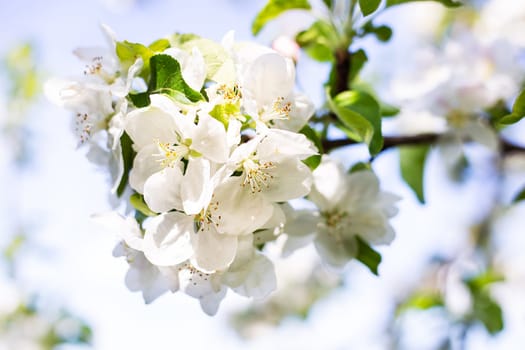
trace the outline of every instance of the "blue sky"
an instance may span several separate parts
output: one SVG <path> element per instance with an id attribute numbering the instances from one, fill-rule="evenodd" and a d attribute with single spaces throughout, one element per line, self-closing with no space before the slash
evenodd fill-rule
<path id="1" fill-rule="evenodd" d="M 140 294 L 128 292 L 123 281 L 128 264 L 112 257 L 111 252 L 117 240 L 90 221 L 90 214 L 110 210 L 106 195 L 108 187 L 104 173 L 95 170 L 75 147 L 75 140 L 70 128 L 70 114 L 51 105 L 42 98 L 31 111 L 32 144 L 35 150 L 34 165 L 23 173 L 4 173 L 0 174 L 1 190 L 16 198 L 21 207 L 20 216 L 34 228 L 31 244 L 23 258 L 19 276 L 24 289 L 41 292 L 46 301 L 46 306 L 63 306 L 86 319 L 93 327 L 95 334 L 94 348 L 102 350 L 127 349 L 166 349 L 179 348 L 206 349 L 213 346 L 223 349 L 321 349 L 383 349 L 381 324 L 386 325 L 385 310 L 391 308 L 391 294 L 416 278 L 425 258 L 436 251 L 450 252 L 461 247 L 461 237 L 481 206 L 491 204 L 479 192 L 480 185 L 490 185 L 491 179 L 480 173 L 461 189 L 441 181 L 443 173 L 439 168 L 427 178 L 429 205 L 425 209 L 419 206 L 408 189 L 402 185 L 397 170 L 397 156 L 393 151 L 381 156 L 374 165 L 382 180 L 383 187 L 402 195 L 401 213 L 394 221 L 399 237 L 392 246 L 382 249 L 384 256 L 380 280 L 356 264 L 348 267 L 347 288 L 337 291 L 332 297 L 316 306 L 307 321 L 287 320 L 282 328 L 247 345 L 234 336 L 227 322 L 228 312 L 247 304 L 246 300 L 231 293 L 222 304 L 219 314 L 213 318 L 204 315 L 196 301 L 181 294 L 165 295 L 150 305 L 144 305 Z M 172 32 L 193 32 L 218 41 L 228 31 L 234 29 L 239 40 L 252 39 L 249 30 L 252 19 L 266 1 L 205 0 L 193 1 L 141 1 L 134 7 L 122 12 L 111 11 L 100 1 L 42 1 L 20 0 L 8 2 L 4 0 L 0 6 L 0 55 L 21 41 L 31 40 L 37 49 L 39 65 L 48 76 L 74 77 L 81 74 L 84 65 L 71 54 L 75 47 L 105 45 L 98 23 L 106 23 L 116 32 L 119 39 L 147 43 Z M 298 73 L 311 78 L 298 78 L 315 93 L 323 68 L 305 64 Z M 489 348 L 503 344 L 525 343 L 525 335 L 516 333 L 509 337 L 490 342 L 479 329 L 477 339 Z M 370 46 L 377 57 L 400 57 L 388 53 L 393 44 L 382 48 Z M 2 220 L 8 220 L 10 209 L 1 204 Z M 462 198 L 461 203 L 450 203 L 443 198 Z M 437 156 L 432 155 L 430 165 L 438 163 Z M 399 35 L 409 31 L 400 24 Z M 408 45 L 400 40 L 398 45 Z"/>

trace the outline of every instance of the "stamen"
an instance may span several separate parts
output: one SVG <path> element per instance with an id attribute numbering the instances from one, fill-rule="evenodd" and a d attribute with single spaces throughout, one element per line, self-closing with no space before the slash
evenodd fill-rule
<path id="1" fill-rule="evenodd" d="M 87 113 L 77 113 L 76 115 L 75 128 L 76 133 L 79 135 L 80 143 L 82 144 L 89 140 L 91 136 L 93 125 Z"/>
<path id="2" fill-rule="evenodd" d="M 230 87 L 225 84 L 220 85 L 217 89 L 217 94 L 222 96 L 224 100 L 231 103 L 235 103 L 241 99 L 242 97 L 242 93 L 240 87 L 237 83 Z"/>
<path id="3" fill-rule="evenodd" d="M 102 65 L 103 57 L 101 56 L 97 56 L 92 59 L 92 63 L 91 65 L 87 65 L 85 66 L 84 75 L 93 75 L 98 74 L 102 71 L 103 63 Z"/>
<path id="4" fill-rule="evenodd" d="M 167 143 L 161 142 L 157 139 L 155 142 L 160 152 L 159 154 L 154 154 L 163 158 L 157 161 L 161 162 L 160 163 L 162 168 L 172 167 L 188 152 L 185 152 L 185 147 L 177 144 L 178 143 Z"/>
<path id="5" fill-rule="evenodd" d="M 242 186 L 244 187 L 248 184 L 250 187 L 252 193 L 261 192 L 264 188 L 269 189 L 271 181 L 274 177 L 273 175 L 267 173 L 268 169 L 276 168 L 272 162 L 259 163 L 259 161 L 257 160 L 248 159 L 243 162 L 243 168 L 245 173 L 245 177 Z"/>

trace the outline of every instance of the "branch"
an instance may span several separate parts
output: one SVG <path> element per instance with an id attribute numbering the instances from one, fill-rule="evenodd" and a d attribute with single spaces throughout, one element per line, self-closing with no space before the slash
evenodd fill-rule
<path id="1" fill-rule="evenodd" d="M 381 152 L 390 148 L 400 146 L 426 144 L 433 144 L 437 142 L 439 138 L 444 135 L 437 133 L 424 133 L 424 134 L 401 136 L 394 136 L 384 137 L 384 144 Z M 350 139 L 344 138 L 345 139 L 325 140 L 322 143 L 324 152 L 328 152 L 334 149 L 341 147 L 357 144 L 360 143 Z M 514 144 L 500 137 L 501 152 L 505 155 L 513 153 L 521 153 L 525 152 L 525 147 Z"/>

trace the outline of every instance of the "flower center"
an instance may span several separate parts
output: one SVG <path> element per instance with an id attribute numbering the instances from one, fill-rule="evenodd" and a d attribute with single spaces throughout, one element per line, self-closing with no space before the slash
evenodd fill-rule
<path id="1" fill-rule="evenodd" d="M 337 238 L 341 238 L 341 236 L 348 227 L 349 222 L 348 218 L 348 214 L 345 212 L 333 211 L 331 212 L 325 212 L 321 213 L 321 214 L 325 220 L 324 223 L 328 229 L 328 232 L 332 234 Z"/>
<path id="2" fill-rule="evenodd" d="M 155 140 L 159 151 L 158 155 L 162 157 L 159 161 L 162 167 L 163 168 L 172 167 L 185 156 L 189 153 L 189 149 L 186 145 L 182 145 L 175 143 L 164 143 L 159 140 Z"/>
<path id="3" fill-rule="evenodd" d="M 468 115 L 459 111 L 451 111 L 446 117 L 448 124 L 457 129 L 462 128 L 468 123 L 469 119 L 470 119 Z"/>
<path id="4" fill-rule="evenodd" d="M 261 192 L 264 188 L 268 189 L 270 187 L 270 183 L 274 176 L 268 173 L 269 169 L 275 168 L 275 165 L 271 162 L 260 163 L 260 161 L 249 158 L 244 161 L 242 165 L 245 175 L 244 180 L 242 184 L 243 187 L 249 185 L 252 193 Z"/>
<path id="5" fill-rule="evenodd" d="M 195 215 L 194 220 L 194 232 L 197 233 L 200 231 L 204 231 L 209 225 L 213 225 L 216 227 L 218 227 L 222 219 L 221 215 L 214 216 L 214 213 L 218 210 L 219 206 L 219 201 L 214 201 L 215 195 L 212 195 L 212 200 L 207 208 L 203 209 L 199 214 Z"/>
<path id="6" fill-rule="evenodd" d="M 229 103 L 237 103 L 242 97 L 242 93 L 240 87 L 237 83 L 234 83 L 233 86 L 228 86 L 225 84 L 220 85 L 217 89 L 217 94 L 220 95 L 223 99 Z"/>
<path id="7" fill-rule="evenodd" d="M 78 136 L 79 136 L 80 142 L 82 144 L 86 142 L 91 136 L 93 125 L 92 121 L 90 117 L 87 113 L 77 113 L 75 123 L 75 130 Z"/>
<path id="8" fill-rule="evenodd" d="M 97 56 L 92 59 L 92 63 L 85 66 L 84 73 L 84 75 L 95 75 L 100 77 L 108 83 L 109 83 L 113 82 L 114 78 L 114 77 L 107 73 L 103 68 L 103 56 Z"/>
<path id="9" fill-rule="evenodd" d="M 284 97 L 278 97 L 272 105 L 271 109 L 267 110 L 263 113 L 261 118 L 263 122 L 267 123 L 273 120 L 278 119 L 289 119 L 289 115 L 292 107 L 290 102 L 285 102 Z"/>

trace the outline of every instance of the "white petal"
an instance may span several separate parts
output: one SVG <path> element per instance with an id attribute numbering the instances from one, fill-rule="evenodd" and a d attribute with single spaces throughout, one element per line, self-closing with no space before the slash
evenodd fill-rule
<path id="1" fill-rule="evenodd" d="M 267 200 L 274 202 L 284 202 L 293 199 L 299 198 L 307 195 L 310 191 L 312 183 L 312 174 L 309 168 L 299 160 L 295 159 L 290 159 L 276 164 L 274 168 L 268 169 L 267 174 L 273 177 L 268 181 L 268 187 L 263 189 L 262 193 Z"/>
<path id="2" fill-rule="evenodd" d="M 218 270 L 225 270 L 233 262 L 237 248 L 237 237 L 235 236 L 218 233 L 213 226 L 204 224 L 202 228 L 198 232 L 191 235 L 193 245 L 195 250 L 194 265 L 201 270 L 207 272 L 212 272 Z"/>
<path id="3" fill-rule="evenodd" d="M 282 254 L 284 257 L 288 256 L 296 250 L 306 246 L 313 241 L 320 219 L 318 213 L 310 210 L 299 210 L 295 212 L 287 212 L 287 221 L 283 231 L 286 236 L 286 240 L 282 248 Z"/>
<path id="4" fill-rule="evenodd" d="M 215 220 L 218 224 L 217 229 L 221 232 L 230 235 L 238 235 L 250 233 L 262 227 L 270 218 L 273 212 L 273 205 L 258 193 L 252 194 L 249 189 L 242 186 L 242 181 L 241 177 L 230 177 L 220 186 L 216 189 L 213 201 L 217 203 L 217 209 L 212 213 Z"/>
<path id="5" fill-rule="evenodd" d="M 210 316 L 214 316 L 217 313 L 220 303 L 224 298 L 226 294 L 227 290 L 226 288 L 222 288 L 219 292 L 211 294 L 209 294 L 200 298 L 200 304 L 202 309 L 206 314 Z"/>
<path id="6" fill-rule="evenodd" d="M 497 133 L 488 125 L 480 120 L 469 122 L 465 129 L 466 134 L 474 141 L 483 145 L 493 151 L 497 151 L 499 143 Z"/>
<path id="7" fill-rule="evenodd" d="M 153 218 L 146 231 L 144 238 L 143 250 L 146 257 L 154 264 L 160 266 L 172 266 L 181 263 L 190 258 L 193 254 L 193 250 L 191 242 L 191 235 L 193 231 L 193 218 L 178 212 L 171 212 Z"/>
<path id="8" fill-rule="evenodd" d="M 338 268 L 344 267 L 349 260 L 355 256 L 356 250 L 354 238 L 350 238 L 347 243 L 344 244 L 334 238 L 334 236 L 325 231 L 319 232 L 314 242 L 315 247 L 324 262 L 333 267 Z"/>
<path id="9" fill-rule="evenodd" d="M 259 158 L 264 161 L 278 161 L 288 157 L 292 157 L 300 159 L 304 159 L 312 155 L 318 154 L 317 150 L 311 141 L 307 139 L 305 135 L 285 130 L 273 129 L 269 129 L 264 135 L 257 150 Z"/>
<path id="10" fill-rule="evenodd" d="M 148 177 L 144 184 L 144 199 L 150 209 L 158 213 L 166 212 L 172 209 L 182 210 L 182 203 L 180 189 L 180 185 L 183 177 L 181 170 L 177 167 L 166 167 L 166 168 Z"/>
<path id="11" fill-rule="evenodd" d="M 246 265 L 247 273 L 242 284 L 234 289 L 238 294 L 249 297 L 253 297 L 259 299 L 266 297 L 276 288 L 276 278 L 273 263 L 268 258 L 261 254 L 255 254 L 254 257 L 247 267 Z"/>
<path id="12" fill-rule="evenodd" d="M 229 154 L 227 135 L 226 131 L 222 123 L 221 123 L 204 112 L 199 115 L 199 123 L 195 129 L 192 140 L 191 148 L 197 151 L 207 158 L 218 163 L 223 163 L 227 161 Z"/>
<path id="13" fill-rule="evenodd" d="M 91 218 L 96 222 L 100 224 L 107 229 L 119 235 L 126 243 L 130 247 L 137 250 L 142 250 L 142 246 L 143 242 L 141 230 L 136 220 L 130 217 L 124 217 L 116 212 L 108 212 L 106 213 L 101 213 L 92 215 Z"/>
<path id="14" fill-rule="evenodd" d="M 314 186 L 308 198 L 315 203 L 321 211 L 330 211 L 334 209 L 343 198 L 349 197 L 346 195 L 347 187 L 347 177 L 341 165 L 327 155 L 323 155 L 320 165 L 313 171 L 314 182 Z"/>
<path id="15" fill-rule="evenodd" d="M 145 303 L 149 304 L 169 289 L 169 284 L 165 277 L 161 274 L 159 270 L 146 259 L 143 254 L 137 254 L 134 259 L 130 264 L 130 267 L 126 275 L 125 280 L 126 285 L 130 291 L 142 291 L 143 296 Z"/>
<path id="16" fill-rule="evenodd" d="M 213 184 L 210 180 L 210 174 L 211 170 L 209 161 L 201 157 L 199 158 L 190 158 L 186 171 L 181 183 L 181 196 L 184 212 L 189 215 L 193 215 L 198 213 L 209 204 L 213 191 Z"/>
<path id="17" fill-rule="evenodd" d="M 260 105 L 270 105 L 279 97 L 285 97 L 289 95 L 293 88 L 295 83 L 295 70 L 293 62 L 289 59 L 283 57 L 276 53 L 270 53 L 262 55 L 255 60 L 250 67 L 246 75 L 248 77 L 245 86 Z"/>
<path id="18" fill-rule="evenodd" d="M 176 130 L 176 125 L 173 116 L 158 108 L 154 107 L 147 107 L 132 111 L 127 115 L 125 123 L 125 130 L 133 141 L 135 149 L 139 150 L 144 147 L 158 140 L 159 142 L 173 143 L 177 141 Z"/>
<path id="19" fill-rule="evenodd" d="M 348 211 L 358 210 L 361 208 L 365 211 L 371 207 L 375 207 L 379 200 L 379 181 L 376 175 L 372 171 L 365 170 L 359 171 L 347 175 L 347 191 L 344 198 L 341 199 L 339 207 L 344 208 Z"/>
<path id="20" fill-rule="evenodd" d="M 283 129 L 295 132 L 297 132 L 304 127 L 308 120 L 313 114 L 315 111 L 315 107 L 312 101 L 304 94 L 295 93 L 290 96 L 286 99 L 292 104 L 291 110 L 287 119 L 278 119 L 274 120 L 274 126 L 280 129 Z"/>
<path id="21" fill-rule="evenodd" d="M 348 232 L 358 235 L 370 243 L 375 245 L 391 243 L 395 236 L 393 229 L 389 225 L 387 216 L 378 210 L 377 210 L 371 209 L 351 214 L 349 220 L 351 224 L 348 228 Z"/>
<path id="22" fill-rule="evenodd" d="M 162 170 L 161 162 L 163 158 L 159 153 L 158 145 L 152 143 L 140 149 L 135 158 L 129 176 L 129 182 L 131 187 L 139 193 L 144 193 L 144 184 L 151 175 Z"/>

